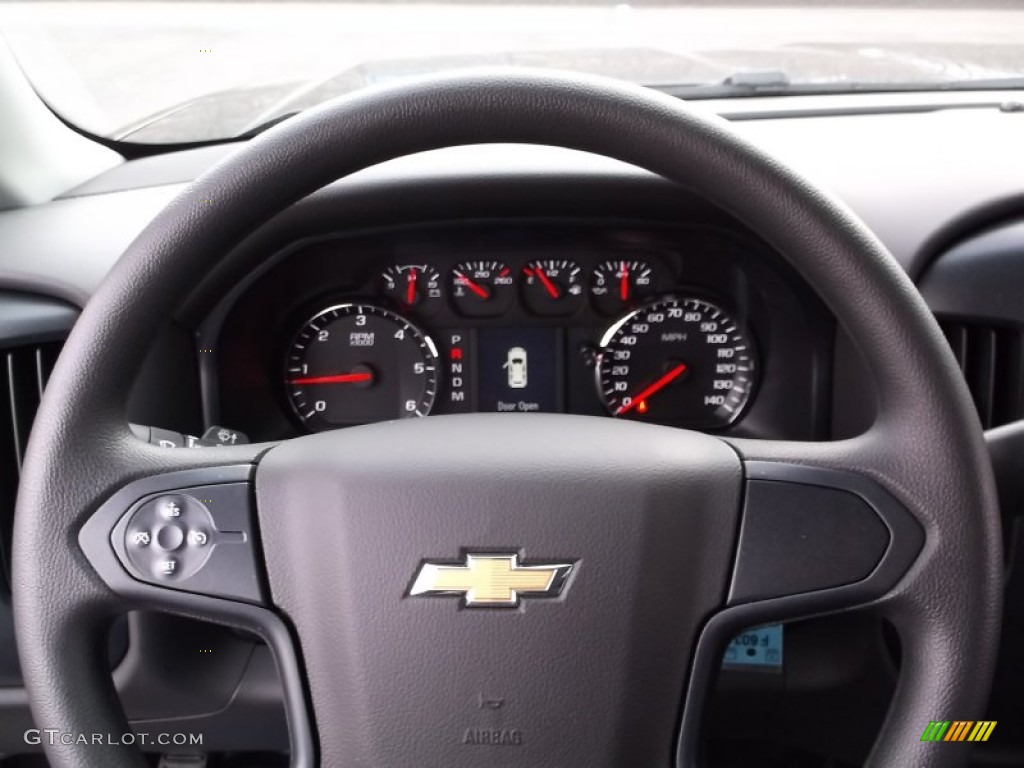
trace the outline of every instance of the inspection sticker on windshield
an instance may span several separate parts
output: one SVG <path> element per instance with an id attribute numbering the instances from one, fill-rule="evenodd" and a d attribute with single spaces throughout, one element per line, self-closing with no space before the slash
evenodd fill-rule
<path id="1" fill-rule="evenodd" d="M 783 661 L 783 625 L 772 625 L 745 631 L 732 640 L 726 650 L 723 661 L 724 666 L 777 671 L 781 670 Z"/>

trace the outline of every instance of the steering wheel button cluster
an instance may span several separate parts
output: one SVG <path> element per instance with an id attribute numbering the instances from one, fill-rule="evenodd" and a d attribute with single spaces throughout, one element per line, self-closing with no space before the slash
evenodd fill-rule
<path id="1" fill-rule="evenodd" d="M 110 540 L 123 565 L 136 580 L 169 588 L 259 603 L 262 598 L 259 581 L 256 575 L 254 545 L 250 522 L 250 489 L 247 483 L 230 482 L 185 488 L 149 495 L 133 503 L 110 532 Z"/>
<path id="2" fill-rule="evenodd" d="M 144 578 L 153 575 L 162 581 L 172 577 L 181 580 L 191 577 L 204 567 L 212 548 L 184 547 L 190 531 L 214 529 L 213 518 L 205 505 L 196 498 L 188 495 L 175 494 L 158 496 L 144 501 L 131 511 L 125 535 L 125 553 L 136 574 Z M 178 552 L 174 558 L 167 555 Z"/>

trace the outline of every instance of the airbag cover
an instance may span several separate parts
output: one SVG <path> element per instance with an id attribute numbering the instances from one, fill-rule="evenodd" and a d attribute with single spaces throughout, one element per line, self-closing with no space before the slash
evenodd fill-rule
<path id="1" fill-rule="evenodd" d="M 695 433 L 587 417 L 481 414 L 384 423 L 290 440 L 269 452 L 257 470 L 257 503 L 273 602 L 291 619 L 298 633 L 316 715 L 324 766 L 443 766 L 670 766 L 693 640 L 705 617 L 724 600 L 739 512 L 741 465 L 733 450 L 719 440 Z M 464 596 L 413 596 L 410 589 L 425 560 L 462 564 L 470 554 L 516 554 L 522 563 L 574 565 L 558 597 L 522 599 L 516 607 L 464 608 Z"/>

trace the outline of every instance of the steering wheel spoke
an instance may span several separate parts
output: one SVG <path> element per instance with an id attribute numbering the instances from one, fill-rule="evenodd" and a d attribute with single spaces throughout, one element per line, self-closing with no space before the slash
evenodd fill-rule
<path id="1" fill-rule="evenodd" d="M 867 467 L 880 465 L 881 451 L 866 450 L 867 442 L 829 443 L 729 440 L 744 457 L 745 490 L 735 559 L 726 605 L 708 620 L 698 641 L 688 687 L 677 753 L 678 766 L 697 766 L 706 710 L 727 644 L 739 633 L 750 628 L 818 615 L 867 608 L 888 594 L 912 566 L 925 543 L 925 530 L 905 506 L 869 474 Z M 861 472 L 833 467 L 860 466 Z"/>
<path id="2" fill-rule="evenodd" d="M 231 450 L 231 457 L 243 463 L 222 463 L 227 456 L 221 449 L 199 448 L 173 450 L 173 455 L 156 455 L 156 460 L 176 468 L 130 480 L 100 505 L 79 530 L 78 543 L 90 565 L 125 608 L 166 611 L 247 630 L 260 636 L 272 651 L 285 694 L 292 762 L 296 768 L 315 765 L 311 715 L 307 707 L 301 666 L 291 630 L 280 616 L 270 608 L 258 531 L 254 489 L 255 462 L 267 446 L 243 446 Z M 150 448 L 138 445 L 139 454 L 122 454 L 121 464 L 136 467 L 145 453 L 153 458 Z"/>

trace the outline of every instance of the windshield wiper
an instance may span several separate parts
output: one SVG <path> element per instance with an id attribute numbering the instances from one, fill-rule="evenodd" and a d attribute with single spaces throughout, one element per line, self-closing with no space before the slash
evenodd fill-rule
<path id="1" fill-rule="evenodd" d="M 726 86 L 740 90 L 751 90 L 758 93 L 773 92 L 790 89 L 792 85 L 790 78 L 784 71 L 766 70 L 764 71 L 746 71 L 733 73 L 718 84 L 722 86 Z"/>

